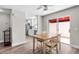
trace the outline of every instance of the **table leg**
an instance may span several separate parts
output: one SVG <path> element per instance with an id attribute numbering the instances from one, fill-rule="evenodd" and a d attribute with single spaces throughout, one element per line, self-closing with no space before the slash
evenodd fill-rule
<path id="1" fill-rule="evenodd" d="M 33 54 L 35 50 L 35 38 L 33 38 Z"/>
<path id="2" fill-rule="evenodd" d="M 43 41 L 43 54 L 45 54 L 45 46 Z"/>
<path id="3" fill-rule="evenodd" d="M 43 42 L 39 42 L 41 43 L 41 47 L 40 50 L 41 48 L 41 53 L 43 53 Z"/>

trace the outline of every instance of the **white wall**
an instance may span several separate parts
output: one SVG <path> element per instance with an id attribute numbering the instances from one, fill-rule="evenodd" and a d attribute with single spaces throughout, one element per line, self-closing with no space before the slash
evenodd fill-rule
<path id="1" fill-rule="evenodd" d="M 42 16 L 38 16 L 38 33 L 42 32 Z"/>
<path id="2" fill-rule="evenodd" d="M 43 31 L 48 31 L 48 20 L 51 19 L 59 17 L 62 17 L 68 15 L 70 16 L 70 30 L 71 28 L 70 33 L 70 42 L 73 47 L 78 48 L 79 48 L 79 6 L 75 6 L 77 7 L 74 7 L 64 10 L 50 14 L 43 17 L 44 24 L 42 25 L 43 27 Z"/>
<path id="3" fill-rule="evenodd" d="M 9 23 L 10 19 L 10 15 L 9 14 L 1 13 L 0 14 L 0 42 L 3 42 L 4 40 L 4 35 L 3 31 L 7 30 L 8 29 L 10 24 Z"/>
<path id="4" fill-rule="evenodd" d="M 12 27 L 12 46 L 17 46 L 17 45 L 25 43 L 25 13 L 21 12 L 22 11 L 12 10 L 11 25 Z"/>

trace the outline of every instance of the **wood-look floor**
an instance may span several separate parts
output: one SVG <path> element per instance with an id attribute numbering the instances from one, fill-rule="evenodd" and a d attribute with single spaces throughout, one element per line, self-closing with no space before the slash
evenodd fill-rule
<path id="1" fill-rule="evenodd" d="M 33 44 L 33 41 L 31 37 L 29 37 L 26 39 L 26 43 L 18 46 L 16 47 L 4 47 L 1 43 L 0 46 L 0 54 L 33 54 L 32 50 L 33 46 L 32 48 Z M 66 44 L 63 44 L 62 42 L 61 47 L 61 51 L 59 51 L 59 54 L 79 54 L 79 49 L 77 49 L 73 48 Z"/>

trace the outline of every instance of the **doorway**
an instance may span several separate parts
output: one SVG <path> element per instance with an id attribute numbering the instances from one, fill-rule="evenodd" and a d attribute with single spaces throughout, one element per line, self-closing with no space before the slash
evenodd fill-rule
<path id="1" fill-rule="evenodd" d="M 61 42 L 66 44 L 70 44 L 70 31 L 69 33 L 70 27 L 70 17 L 68 16 L 64 17 L 55 19 L 52 19 L 48 21 L 48 33 L 51 34 L 52 33 L 53 34 L 57 33 L 61 34 L 60 40 Z"/>
<path id="2" fill-rule="evenodd" d="M 37 16 L 33 16 L 35 17 L 32 17 L 26 20 L 26 27 L 25 32 L 26 30 L 26 36 L 32 36 L 37 34 L 38 28 L 38 21 Z"/>
<path id="3" fill-rule="evenodd" d="M 59 32 L 61 35 L 60 41 L 67 44 L 70 44 L 70 31 L 69 33 L 70 25 L 70 21 L 66 22 L 60 22 L 59 25 Z"/>
<path id="4" fill-rule="evenodd" d="M 6 9 L 0 8 L 1 12 L 0 10 L 0 48 L 7 46 L 11 46 L 11 26 L 10 21 L 11 13 L 11 9 Z"/>

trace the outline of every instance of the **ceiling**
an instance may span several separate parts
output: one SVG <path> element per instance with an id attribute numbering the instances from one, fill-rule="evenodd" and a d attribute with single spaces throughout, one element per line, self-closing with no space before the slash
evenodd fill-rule
<path id="1" fill-rule="evenodd" d="M 0 8 L 5 8 L 18 10 L 26 13 L 26 17 L 31 17 L 35 15 L 39 15 L 43 16 L 57 11 L 68 8 L 72 7 L 74 5 L 50 5 L 52 6 L 47 8 L 49 9 L 46 11 L 42 10 L 44 9 L 37 10 L 37 8 L 40 6 L 38 5 L 0 5 Z"/>

